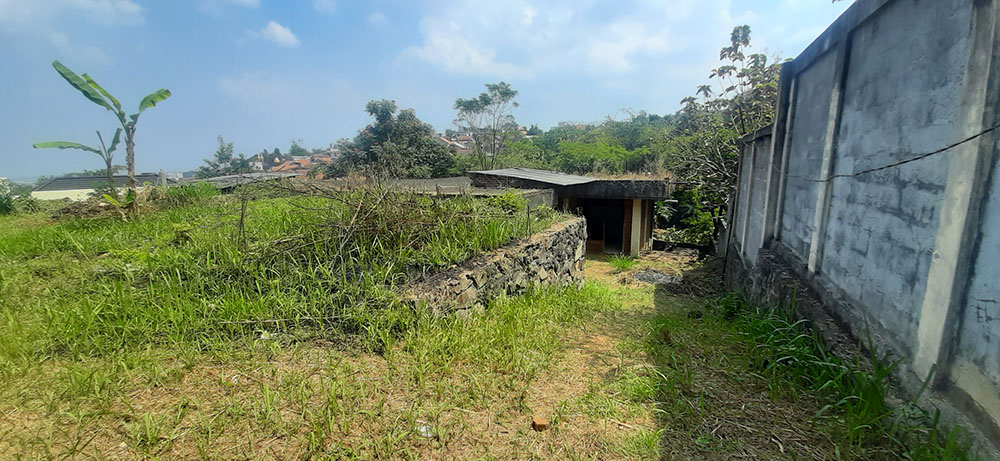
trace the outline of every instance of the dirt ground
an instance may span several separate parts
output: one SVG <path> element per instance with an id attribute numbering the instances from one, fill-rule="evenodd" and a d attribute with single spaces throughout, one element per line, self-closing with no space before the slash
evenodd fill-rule
<path id="1" fill-rule="evenodd" d="M 527 382 L 465 362 L 451 363 L 446 370 L 421 370 L 424 361 L 401 352 L 392 359 L 317 341 L 282 347 L 266 346 L 208 360 L 149 356 L 163 363 L 161 373 L 113 385 L 122 391 L 114 397 L 82 402 L 73 408 L 32 406 L 0 407 L 0 457 L 69 458 L 264 459 L 827 459 L 834 450 L 824 432 L 810 422 L 819 405 L 807 396 L 782 394 L 748 371 L 746 345 L 734 336 L 733 329 L 704 311 L 717 265 L 698 263 L 696 251 L 649 252 L 630 270 L 618 273 L 601 257 L 589 257 L 584 276 L 610 290 L 610 306 L 596 317 L 566 329 L 550 366 Z M 633 279 L 638 270 L 654 270 L 700 281 L 697 290 L 664 290 Z M 534 431 L 531 418 L 546 418 L 549 430 Z M 434 378 L 434 382 L 420 382 L 424 375 Z"/>

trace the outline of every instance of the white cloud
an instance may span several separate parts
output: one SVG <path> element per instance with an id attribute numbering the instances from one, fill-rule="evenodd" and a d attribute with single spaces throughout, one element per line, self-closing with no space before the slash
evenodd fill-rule
<path id="1" fill-rule="evenodd" d="M 271 41 L 279 45 L 287 47 L 293 47 L 299 45 L 300 43 L 299 39 L 294 35 L 290 29 L 272 20 L 264 27 L 257 32 L 263 38 Z"/>
<path id="2" fill-rule="evenodd" d="M 144 21 L 143 8 L 130 0 L 0 0 L 0 30 L 15 31 L 30 29 L 52 30 L 51 21 L 61 16 L 71 15 L 75 18 L 82 16 L 90 23 L 105 26 L 134 25 L 140 24 Z"/>
<path id="3" fill-rule="evenodd" d="M 313 0 L 312 4 L 315 10 L 323 12 L 330 13 L 335 12 L 337 4 L 336 0 Z"/>
<path id="4" fill-rule="evenodd" d="M 401 58 L 412 56 L 455 73 L 492 74 L 506 77 L 527 75 L 530 70 L 511 63 L 498 60 L 495 51 L 476 42 L 474 38 L 468 36 L 457 22 L 443 23 L 434 19 L 426 19 L 420 23 L 424 34 L 424 45 L 411 47 L 402 53 Z"/>
<path id="5" fill-rule="evenodd" d="M 377 11 L 368 16 L 367 21 L 368 25 L 379 28 L 383 27 L 387 27 L 389 25 L 389 21 L 383 13 Z"/>
<path id="6" fill-rule="evenodd" d="M 551 0 L 547 1 L 515 0 L 511 3 L 497 4 L 472 0 L 466 0 L 456 4 L 439 1 L 426 11 L 420 23 L 422 42 L 405 50 L 396 61 L 401 62 L 413 57 L 451 72 L 459 73 L 528 78 L 561 73 L 568 69 L 593 75 L 614 75 L 650 71 L 650 63 L 663 62 L 681 53 L 717 56 L 717 44 L 706 37 L 725 37 L 732 24 L 727 14 L 730 0 L 677 0 L 667 5 L 652 0 L 628 0 L 624 4 L 612 5 L 594 0 Z"/>
<path id="7" fill-rule="evenodd" d="M 633 69 L 636 55 L 643 54 L 653 57 L 666 55 L 670 49 L 666 31 L 661 31 L 657 33 L 647 30 L 645 24 L 628 21 L 624 21 L 610 24 L 589 41 L 587 54 L 592 71 L 599 72 L 605 71 L 620 72 L 626 72 Z"/>
<path id="8" fill-rule="evenodd" d="M 73 57 L 75 62 L 82 64 L 106 65 L 112 62 L 112 57 L 99 48 L 79 39 L 68 35 L 57 25 L 58 21 L 66 19 L 104 27 L 127 26 L 136 26 L 144 22 L 144 12 L 142 7 L 131 0 L 0 0 L 0 38 L 4 34 L 16 34 L 20 39 L 29 41 L 35 49 L 49 49 L 45 53 L 55 52 L 61 57 Z"/>
<path id="9" fill-rule="evenodd" d="M 92 21 L 103 24 L 112 25 L 133 25 L 142 23 L 144 19 L 142 7 L 130 0 L 69 0 L 67 3 L 72 7 L 84 12 L 89 15 Z"/>
<path id="10" fill-rule="evenodd" d="M 67 35 L 57 32 L 53 32 L 49 37 L 49 42 L 61 55 L 70 56 L 74 56 L 79 62 L 90 63 L 100 65 L 106 65 L 112 63 L 112 58 L 96 47 L 84 44 L 78 44 L 71 41 Z"/>

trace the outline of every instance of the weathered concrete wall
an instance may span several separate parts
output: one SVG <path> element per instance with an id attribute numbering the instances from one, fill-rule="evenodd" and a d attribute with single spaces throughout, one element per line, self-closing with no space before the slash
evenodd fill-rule
<path id="1" fill-rule="evenodd" d="M 762 136 L 751 143 L 753 153 L 752 172 L 749 190 L 750 196 L 749 204 L 754 204 L 753 197 L 763 197 L 767 195 L 767 171 L 770 167 L 769 149 L 771 144 L 771 136 Z M 748 215 L 746 219 L 746 243 L 744 247 L 744 252 L 751 261 L 756 259 L 759 246 L 751 243 L 761 241 L 764 228 L 764 223 L 766 212 L 762 206 L 747 206 Z"/>
<path id="2" fill-rule="evenodd" d="M 576 284 L 582 282 L 586 237 L 586 221 L 582 218 L 574 218 L 557 224 L 525 241 L 473 259 L 455 268 L 434 275 L 432 279 L 419 284 L 408 291 L 408 298 L 416 305 L 421 305 L 432 310 L 436 315 L 482 308 L 491 300 L 502 294 L 512 295 L 522 293 L 531 286 Z"/>
<path id="3" fill-rule="evenodd" d="M 752 173 L 753 147 L 753 143 L 745 142 L 742 147 L 741 152 L 736 198 L 733 210 L 732 222 L 731 226 L 732 240 L 739 242 L 745 241 L 744 236 L 748 211 L 751 202 L 749 193 Z"/>
<path id="4" fill-rule="evenodd" d="M 856 171 L 892 164 L 950 144 L 955 140 L 955 127 L 969 51 L 968 38 L 971 8 L 965 0 L 941 0 L 929 8 L 921 2 L 905 1 L 893 2 L 854 30 L 843 96 L 843 104 L 834 173 L 848 175 Z M 824 274 L 870 315 L 905 351 L 916 348 L 917 327 L 940 216 L 940 206 L 947 178 L 947 157 L 937 156 L 893 168 L 834 181 L 822 262 Z"/>
<path id="5" fill-rule="evenodd" d="M 738 199 L 734 205 L 734 216 L 732 230 L 735 240 L 740 243 L 738 249 L 744 257 L 752 260 L 756 259 L 759 246 L 748 243 L 763 240 L 764 224 L 766 217 L 766 209 L 762 206 L 762 202 L 754 199 L 765 197 L 768 193 L 767 170 L 770 166 L 771 129 L 767 128 L 759 132 L 745 137 L 741 151 Z"/>
<path id="6" fill-rule="evenodd" d="M 795 115 L 791 123 L 789 142 L 789 150 L 795 154 L 788 156 L 787 175 L 783 201 L 786 216 L 781 221 L 780 234 L 782 241 L 803 258 L 808 257 L 810 240 L 815 231 L 813 217 L 815 212 L 818 184 L 806 179 L 819 177 L 824 147 L 826 140 L 827 122 L 829 118 L 831 89 L 833 84 L 836 60 L 835 53 L 827 52 L 804 70 L 797 78 L 797 88 L 813 88 L 817 91 L 797 90 L 794 111 Z"/>
<path id="7" fill-rule="evenodd" d="M 795 279 L 838 325 L 856 338 L 872 337 L 876 347 L 901 359 L 898 377 L 905 391 L 915 392 L 926 377 L 933 374 L 932 396 L 951 406 L 954 421 L 969 421 L 991 440 L 1000 443 L 1000 276 L 1000 195 L 996 169 L 1000 155 L 1000 69 L 1000 0 L 859 0 L 795 60 L 783 66 L 774 136 L 745 138 L 731 239 L 726 252 L 729 285 L 773 301 L 790 295 L 777 285 Z"/>

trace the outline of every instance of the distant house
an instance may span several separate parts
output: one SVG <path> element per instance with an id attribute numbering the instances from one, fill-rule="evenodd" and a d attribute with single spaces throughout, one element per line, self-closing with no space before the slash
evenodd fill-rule
<path id="1" fill-rule="evenodd" d="M 271 168 L 270 171 L 277 173 L 293 173 L 306 174 L 316 165 L 325 165 L 331 163 L 331 157 L 327 155 L 318 154 L 310 156 L 297 156 L 292 159 L 281 163 Z"/>
<path id="2" fill-rule="evenodd" d="M 283 162 L 271 168 L 271 172 L 279 172 L 283 173 L 296 172 L 306 172 L 311 168 L 312 164 L 309 159 L 295 159 Z"/>
<path id="3" fill-rule="evenodd" d="M 56 200 L 60 199 L 79 200 L 84 200 L 90 197 L 97 189 L 107 187 L 109 179 L 105 176 L 73 176 L 71 177 L 58 177 L 38 186 L 30 192 L 31 197 L 43 200 Z M 149 173 L 135 175 L 136 184 L 142 186 L 147 183 L 156 184 L 160 181 L 160 175 Z M 124 188 L 128 186 L 128 175 L 114 175 L 115 188 Z M 168 184 L 176 184 L 176 179 L 169 179 L 164 176 L 164 181 Z"/>
<path id="4" fill-rule="evenodd" d="M 250 159 L 249 164 L 251 171 L 263 171 L 264 167 L 265 159 L 260 153 Z"/>

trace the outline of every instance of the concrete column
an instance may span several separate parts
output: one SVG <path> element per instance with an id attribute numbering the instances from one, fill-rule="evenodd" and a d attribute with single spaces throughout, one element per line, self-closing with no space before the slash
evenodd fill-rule
<path id="1" fill-rule="evenodd" d="M 851 40 L 849 35 L 838 43 L 836 51 L 836 73 L 830 101 L 829 112 L 820 174 L 818 178 L 829 178 L 834 172 L 837 147 L 837 139 L 840 127 L 843 102 L 843 94 L 849 60 Z M 833 185 L 833 181 L 819 182 L 817 200 L 813 222 L 814 232 L 812 236 L 809 251 L 808 268 L 810 272 L 819 272 L 823 254 Z"/>
<path id="2" fill-rule="evenodd" d="M 767 211 L 765 222 L 764 243 L 780 239 L 780 232 L 784 201 L 785 184 L 787 175 L 788 151 L 792 137 L 792 126 L 794 118 L 797 87 L 797 76 L 794 64 L 790 62 L 782 65 L 781 76 L 782 82 L 779 95 L 779 114 L 776 118 L 772 141 L 772 155 L 771 168 L 769 172 Z M 785 113 L 780 113 L 783 108 Z"/>
<path id="3" fill-rule="evenodd" d="M 920 314 L 916 351 L 914 355 L 913 370 L 924 377 L 937 365 L 939 371 L 945 372 L 956 337 L 960 315 L 974 267 L 979 243 L 978 236 L 990 185 L 990 175 L 1000 155 L 995 148 L 997 135 L 992 132 L 953 148 L 948 153 L 948 176 L 940 211 L 940 220 Z M 994 126 L 1000 119 L 1000 59 L 999 2 L 991 0 L 974 1 L 970 53 L 965 77 L 955 140 L 966 139 Z"/>
<path id="4" fill-rule="evenodd" d="M 746 257 L 746 249 L 748 242 L 749 225 L 751 210 L 754 205 L 753 198 L 753 184 L 755 177 L 755 168 L 757 152 L 756 141 L 752 141 L 750 145 L 751 149 L 749 159 L 749 163 L 743 165 L 743 168 L 747 168 L 748 172 L 746 184 L 746 195 L 743 207 L 742 228 L 740 238 L 740 253 L 741 257 Z M 741 157 L 741 162 L 744 160 Z"/>
<path id="5" fill-rule="evenodd" d="M 640 252 L 641 229 L 642 215 L 642 201 L 639 199 L 633 199 L 632 202 L 631 225 L 630 240 L 630 254 L 634 257 L 638 257 Z"/>

